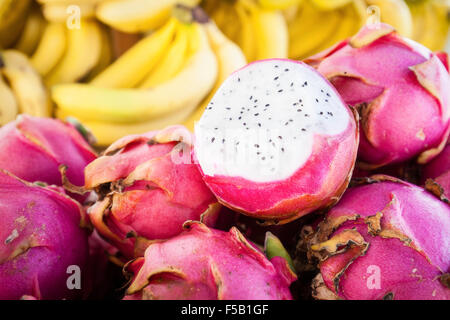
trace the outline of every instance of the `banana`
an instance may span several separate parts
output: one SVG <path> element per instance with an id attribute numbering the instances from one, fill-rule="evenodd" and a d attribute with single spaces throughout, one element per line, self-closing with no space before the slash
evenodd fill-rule
<path id="1" fill-rule="evenodd" d="M 75 1 L 61 2 L 53 1 L 55 2 L 48 2 L 43 4 L 42 9 L 43 14 L 46 20 L 52 22 L 65 22 L 72 17 L 78 19 L 85 19 L 94 18 L 96 14 L 95 7 L 92 3 L 86 2 Z M 72 12 L 70 6 L 76 6 L 77 10 Z"/>
<path id="2" fill-rule="evenodd" d="M 240 23 L 241 29 L 240 36 L 237 41 L 237 42 L 246 56 L 247 61 L 254 61 L 257 54 L 257 50 L 254 32 L 253 25 L 251 20 L 249 16 L 249 12 L 247 8 L 240 2 L 236 2 L 235 7 L 236 12 Z"/>
<path id="3" fill-rule="evenodd" d="M 60 61 L 50 73 L 45 78 L 45 82 L 50 86 L 59 83 L 75 82 L 81 79 L 89 73 L 97 64 L 100 58 L 101 46 L 101 32 L 97 22 L 88 20 L 82 20 L 79 30 L 76 28 L 67 30 L 67 49 L 64 55 Z"/>
<path id="4" fill-rule="evenodd" d="M 196 40 L 189 43 L 198 48 L 186 63 L 182 71 L 173 78 L 163 84 L 151 89 L 127 89 L 103 88 L 88 84 L 66 84 L 54 86 L 52 90 L 52 97 L 60 109 L 71 116 L 89 121 L 98 121 L 122 123 L 141 122 L 160 116 L 176 112 L 187 106 L 197 106 L 210 91 L 213 87 L 218 75 L 217 60 L 208 42 L 206 32 L 200 24 L 195 23 L 192 25 Z"/>
<path id="5" fill-rule="evenodd" d="M 216 92 L 222 84 L 228 77 L 231 73 L 245 66 L 247 62 L 245 56 L 239 47 L 225 36 L 215 24 L 211 23 L 206 26 L 209 39 L 213 50 L 217 57 L 219 69 L 218 77 L 215 85 L 208 96 L 203 101 L 199 107 L 189 117 L 183 124 L 193 132 L 195 122 L 199 120 L 205 109 Z"/>
<path id="6" fill-rule="evenodd" d="M 288 54 L 289 38 L 287 25 L 283 15 L 280 11 L 274 11 L 264 10 L 256 6 L 252 6 L 251 11 L 251 18 L 254 30 L 256 45 L 256 55 L 255 59 L 258 60 L 272 58 L 287 58 Z"/>
<path id="7" fill-rule="evenodd" d="M 127 135 L 138 134 L 155 130 L 159 130 L 171 125 L 177 124 L 182 122 L 192 113 L 194 105 L 191 105 L 177 112 L 148 121 L 135 123 L 111 123 L 99 121 L 89 121 L 79 118 L 78 120 L 87 128 L 91 131 L 96 138 L 96 144 L 99 146 L 107 146 Z M 65 113 L 64 111 L 57 109 L 56 112 L 57 117 L 63 120 L 70 116 L 70 113 Z"/>
<path id="8" fill-rule="evenodd" d="M 0 59 L 4 62 L 1 71 L 8 81 L 17 99 L 20 112 L 29 114 L 34 116 L 47 117 L 51 116 L 51 105 L 47 91 L 40 76 L 32 66 L 27 57 L 21 52 L 14 50 L 6 50 L 1 53 Z"/>
<path id="9" fill-rule="evenodd" d="M 1 100 L 0 107 L 0 126 L 4 125 L 9 122 L 14 120 L 19 112 L 18 108 L 18 104 L 13 92 L 9 87 L 4 80 L 2 75 L 0 73 L 0 102 Z"/>
<path id="10" fill-rule="evenodd" d="M 156 32 L 148 36 L 140 41 L 126 52 L 118 59 L 91 81 L 90 83 L 98 87 L 121 88 L 132 88 L 141 82 L 150 72 L 155 66 L 163 55 L 173 38 L 174 31 L 179 23 L 176 18 L 172 18 L 166 25 Z"/>
<path id="11" fill-rule="evenodd" d="M 413 22 L 410 10 L 404 0 L 366 0 L 368 5 L 373 5 L 379 7 L 381 15 L 381 21 L 387 23 L 391 25 L 395 28 L 398 33 L 406 37 L 411 37 L 413 33 Z"/>
<path id="12" fill-rule="evenodd" d="M 39 9 L 40 8 L 33 8 L 29 14 L 24 27 L 22 33 L 14 47 L 16 49 L 24 53 L 29 56 L 33 53 L 38 45 L 43 31 L 46 23 Z"/>
<path id="13" fill-rule="evenodd" d="M 188 37 L 189 33 L 187 29 L 189 27 L 183 23 L 180 23 L 176 33 L 175 38 L 171 46 L 167 51 L 163 58 L 147 78 L 143 82 L 140 86 L 142 88 L 150 88 L 163 83 L 174 77 L 182 68 L 187 54 L 189 39 Z"/>
<path id="14" fill-rule="evenodd" d="M 310 55 L 319 51 L 324 43 L 328 44 L 328 40 L 334 35 L 340 23 L 341 17 L 338 10 L 324 11 L 318 11 L 312 4 L 305 2 L 302 10 L 296 20 L 292 22 L 289 27 L 290 33 L 290 38 L 289 57 L 296 59 L 302 59 L 307 57 Z M 320 24 L 316 23 L 321 20 Z"/>
<path id="15" fill-rule="evenodd" d="M 417 2 L 410 2 L 409 5 L 413 19 L 414 25 L 413 39 L 421 43 L 433 51 L 442 50 L 445 45 L 449 31 L 450 22 L 447 18 L 448 7 L 439 2 L 429 0 L 431 1 Z"/>
<path id="16" fill-rule="evenodd" d="M 12 1 L 7 1 L 2 9 L 3 13 L 0 17 L 0 48 L 8 48 L 12 46 L 17 40 L 23 30 L 30 7 L 31 3 L 31 0 L 14 0 Z"/>
<path id="17" fill-rule="evenodd" d="M 301 4 L 304 0 L 258 0 L 258 4 L 264 9 L 271 10 L 283 10 L 293 6 Z M 337 0 L 333 0 L 331 1 L 335 1 Z"/>
<path id="18" fill-rule="evenodd" d="M 320 52 L 353 35 L 361 28 L 365 18 L 366 6 L 364 0 L 354 0 L 349 4 L 337 10 L 339 16 L 340 14 L 338 27 L 335 30 L 325 43 L 322 44 L 314 50 L 311 54 L 314 54 Z"/>
<path id="19" fill-rule="evenodd" d="M 108 25 L 120 31 L 131 33 L 143 32 L 156 29 L 162 26 L 170 17 L 172 9 L 176 3 L 182 3 L 188 5 L 194 5 L 198 4 L 199 0 L 125 0 L 120 0 L 118 1 L 109 1 L 100 3 L 96 10 L 96 15 L 99 20 Z"/>
<path id="20" fill-rule="evenodd" d="M 32 65 L 42 76 L 46 76 L 58 63 L 62 58 L 66 49 L 66 28 L 65 24 L 61 23 L 49 22 L 45 28 L 38 46 L 30 59 Z"/>
<path id="21" fill-rule="evenodd" d="M 307 0 L 309 1 L 316 7 L 320 10 L 335 10 L 343 7 L 348 5 L 353 1 L 351 0 Z"/>
<path id="22" fill-rule="evenodd" d="M 111 37 L 109 31 L 106 26 L 102 25 L 100 27 L 101 43 L 101 47 L 100 56 L 99 60 L 97 64 L 89 73 L 83 80 L 90 81 L 94 78 L 109 66 L 113 60 L 113 53 L 112 48 Z"/>

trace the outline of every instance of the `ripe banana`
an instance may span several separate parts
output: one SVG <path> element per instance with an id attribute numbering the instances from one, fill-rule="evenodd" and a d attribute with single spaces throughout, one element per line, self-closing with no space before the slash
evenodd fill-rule
<path id="1" fill-rule="evenodd" d="M 90 81 L 93 79 L 110 65 L 113 60 L 113 54 L 112 49 L 111 36 L 109 31 L 106 26 L 102 25 L 100 27 L 101 43 L 101 47 L 100 56 L 99 60 L 97 64 L 89 73 L 83 80 Z"/>
<path id="2" fill-rule="evenodd" d="M 75 82 L 81 79 L 89 73 L 97 64 L 100 58 L 101 46 L 101 32 L 97 22 L 88 20 L 82 20 L 80 27 L 81 28 L 67 29 L 67 49 L 61 60 L 49 74 L 45 77 L 45 81 L 49 86 L 60 83 L 64 83 Z"/>
<path id="3" fill-rule="evenodd" d="M 60 109 L 71 116 L 89 121 L 98 121 L 122 123 L 141 122 L 160 116 L 179 111 L 186 106 L 198 105 L 211 90 L 217 78 L 218 71 L 217 60 L 209 45 L 206 33 L 200 24 L 194 23 L 193 27 L 197 40 L 190 43 L 197 43 L 197 52 L 190 57 L 182 71 L 169 81 L 151 89 L 126 89 L 104 88 L 88 84 L 73 84 L 57 85 L 52 88 L 52 97 Z"/>
<path id="4" fill-rule="evenodd" d="M 62 58 L 66 49 L 66 27 L 64 23 L 49 22 L 45 28 L 38 46 L 30 59 L 32 65 L 42 76 L 46 76 L 58 63 Z"/>
<path id="5" fill-rule="evenodd" d="M 0 17 L 0 48 L 8 48 L 12 46 L 16 42 L 22 31 L 25 24 L 27 15 L 29 11 L 31 3 L 31 0 L 24 0 L 16 1 L 18 0 L 12 1 L 6 1 L 2 8 L 3 13 Z"/>
<path id="6" fill-rule="evenodd" d="M 413 22 L 410 10 L 404 0 L 366 0 L 368 5 L 373 5 L 379 7 L 381 16 L 381 21 L 387 23 L 391 25 L 396 29 L 398 33 L 406 37 L 412 37 L 413 31 Z"/>
<path id="7" fill-rule="evenodd" d="M 259 5 L 264 9 L 273 10 L 283 10 L 296 5 L 300 4 L 305 0 L 258 0 Z M 337 1 L 335 0 L 330 0 L 333 1 Z"/>
<path id="8" fill-rule="evenodd" d="M 212 48 L 217 57 L 219 69 L 218 77 L 214 87 L 198 108 L 189 117 L 184 123 L 187 128 L 193 131 L 196 120 L 199 120 L 205 109 L 216 92 L 229 75 L 233 72 L 245 66 L 247 62 L 245 56 L 239 47 L 225 36 L 215 24 L 209 23 L 206 28 Z"/>
<path id="9" fill-rule="evenodd" d="M 43 14 L 46 20 L 53 22 L 65 22 L 69 19 L 86 19 L 95 17 L 95 7 L 93 3 L 78 1 L 65 1 L 61 2 L 57 1 L 50 1 L 43 4 L 42 9 Z M 72 12 L 72 6 L 76 6 Z"/>
<path id="10" fill-rule="evenodd" d="M 166 51 L 165 55 L 159 63 L 146 79 L 143 82 L 140 86 L 142 88 L 150 88 L 163 83 L 174 77 L 182 68 L 185 62 L 188 50 L 189 40 L 188 24 L 180 23 L 176 33 L 175 38 L 170 48 Z"/>
<path id="11" fill-rule="evenodd" d="M 168 126 L 181 123 L 190 115 L 196 106 L 187 106 L 183 109 L 178 111 L 149 121 L 133 123 L 114 123 L 98 121 L 90 121 L 79 118 L 78 120 L 87 128 L 92 132 L 96 139 L 96 145 L 101 146 L 107 146 L 111 144 L 115 141 L 125 136 L 133 134 L 138 134 L 155 130 L 159 130 Z M 56 111 L 56 116 L 64 121 L 70 114 L 58 109 Z"/>
<path id="12" fill-rule="evenodd" d="M 338 10 L 320 11 L 309 2 L 305 2 L 302 9 L 297 17 L 289 26 L 290 39 L 289 56 L 294 59 L 303 59 L 319 51 L 324 43 L 328 45 L 329 44 L 328 40 L 332 38 L 338 28 L 342 18 Z M 316 23 L 321 20 L 320 24 Z"/>
<path id="13" fill-rule="evenodd" d="M 258 60 L 272 58 L 287 58 L 288 54 L 289 38 L 287 25 L 283 15 L 280 11 L 274 11 L 264 10 L 254 5 L 251 10 L 251 18 L 254 29 L 254 32 L 256 44 L 256 55 L 255 59 Z"/>
<path id="14" fill-rule="evenodd" d="M 196 5 L 200 0 L 151 0 L 120 0 L 118 1 L 109 1 L 102 3 L 100 3 L 96 10 L 96 15 L 99 20 L 108 25 L 120 31 L 131 33 L 143 32 L 156 29 L 162 26 L 170 17 L 171 11 L 176 3 L 182 3 L 188 5 Z"/>
<path id="15" fill-rule="evenodd" d="M 445 4 L 438 1 L 431 1 L 413 2 L 408 2 L 411 12 L 413 18 L 414 30 L 412 38 L 434 51 L 442 50 L 444 48 L 449 32 L 450 21 L 447 16 L 450 9 Z"/>
<path id="16" fill-rule="evenodd" d="M 235 3 L 235 9 L 240 23 L 241 29 L 240 35 L 237 42 L 246 56 L 247 61 L 254 61 L 256 57 L 257 53 L 257 49 L 255 39 L 253 25 L 249 17 L 248 9 L 240 2 Z M 221 26 L 220 24 L 217 25 Z"/>
<path id="17" fill-rule="evenodd" d="M 91 81 L 91 84 L 98 87 L 113 88 L 132 88 L 141 82 L 150 72 L 155 66 L 166 51 L 166 49 L 173 38 L 174 31 L 179 23 L 176 18 L 172 18 L 166 25 L 156 32 L 148 36 L 140 41 L 126 52 L 118 59 Z"/>
<path id="18" fill-rule="evenodd" d="M 309 1 L 316 7 L 320 10 L 333 10 L 341 8 L 345 6 L 346 6 L 352 2 L 352 0 L 307 0 Z"/>
<path id="19" fill-rule="evenodd" d="M 39 42 L 46 23 L 39 9 L 34 7 L 30 12 L 28 16 L 23 30 L 14 48 L 24 53 L 29 56 L 34 52 Z"/>
<path id="20" fill-rule="evenodd" d="M 4 80 L 2 75 L 0 73 L 0 102 L 1 100 L 0 107 L 0 126 L 4 125 L 9 122 L 14 120 L 19 112 L 18 108 L 18 104 L 13 92 L 9 87 Z"/>
<path id="21" fill-rule="evenodd" d="M 32 66 L 27 57 L 21 52 L 14 50 L 6 50 L 1 53 L 0 60 L 3 61 L 3 67 L 1 67 L 1 71 L 8 81 L 17 99 L 20 112 L 29 114 L 34 116 L 47 117 L 51 116 L 51 105 L 47 91 L 40 76 Z"/>

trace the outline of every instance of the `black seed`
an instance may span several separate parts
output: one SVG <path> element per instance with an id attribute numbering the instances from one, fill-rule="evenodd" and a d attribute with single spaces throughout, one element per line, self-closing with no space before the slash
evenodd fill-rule
<path id="1" fill-rule="evenodd" d="M 240 82 L 240 78 L 238 78 L 238 82 Z"/>
<path id="2" fill-rule="evenodd" d="M 316 102 L 320 102 L 319 101 L 316 97 L 316 100 L 315 98 Z"/>
<path id="3" fill-rule="evenodd" d="M 304 128 L 300 129 L 303 131 L 306 131 L 306 129 Z"/>
<path id="4" fill-rule="evenodd" d="M 279 68 L 279 66 L 277 65 L 275 65 L 275 68 Z"/>
<path id="5" fill-rule="evenodd" d="M 278 137 L 281 141 L 282 137 L 282 136 L 278 136 Z"/>
<path id="6" fill-rule="evenodd" d="M 281 151 L 284 152 L 286 150 L 283 148 L 281 148 Z"/>
<path id="7" fill-rule="evenodd" d="M 278 75 L 277 77 L 274 78 L 275 81 L 279 79 Z"/>
<path id="8" fill-rule="evenodd" d="M 257 148 L 261 147 L 258 145 L 260 144 L 258 144 L 253 145 Z"/>
<path id="9" fill-rule="evenodd" d="M 237 119 L 241 120 L 242 117 L 241 116 Z"/>
<path id="10" fill-rule="evenodd" d="M 303 110 L 301 109 L 297 109 L 297 112 L 301 112 Z"/>
<path id="11" fill-rule="evenodd" d="M 214 136 L 211 140 L 211 142 L 214 142 L 215 140 Z"/>
<path id="12" fill-rule="evenodd" d="M 270 105 L 271 104 L 266 104 L 265 107 L 269 107 Z"/>
<path id="13" fill-rule="evenodd" d="M 328 99 L 324 99 L 326 100 L 324 101 L 328 103 L 330 101 Z"/>
<path id="14" fill-rule="evenodd" d="M 330 97 L 332 96 L 328 93 L 325 94 L 329 97 Z"/>
<path id="15" fill-rule="evenodd" d="M 256 113 L 255 115 L 254 113 L 254 116 L 258 116 L 259 114 L 260 113 Z"/>
<path id="16" fill-rule="evenodd" d="M 262 124 L 258 123 L 258 126 L 261 127 L 261 125 Z"/>
<path id="17" fill-rule="evenodd" d="M 286 68 L 284 71 L 287 72 L 290 70 Z"/>
<path id="18" fill-rule="evenodd" d="M 243 125 L 246 126 L 246 123 L 244 121 Z"/>
<path id="19" fill-rule="evenodd" d="M 281 89 L 277 91 L 280 93 L 283 92 L 283 89 Z"/>
<path id="20" fill-rule="evenodd" d="M 222 143 L 226 142 L 225 141 L 225 139 L 222 139 Z"/>
<path id="21" fill-rule="evenodd" d="M 230 107 L 226 107 L 227 111 L 228 110 L 232 109 Z"/>
<path id="22" fill-rule="evenodd" d="M 230 120 L 232 120 L 231 116 L 229 119 Z"/>
<path id="23" fill-rule="evenodd" d="M 309 117 L 309 115 L 307 114 L 305 114 L 305 117 Z"/>
<path id="24" fill-rule="evenodd" d="M 292 81 L 290 85 L 292 88 L 294 85 L 294 83 Z"/>
<path id="25" fill-rule="evenodd" d="M 263 157 L 262 156 L 262 160 L 265 160 L 267 158 Z"/>
<path id="26" fill-rule="evenodd" d="M 254 103 L 257 103 L 259 101 L 256 99 L 255 98 Z"/>
<path id="27" fill-rule="evenodd" d="M 253 100 L 253 96 L 250 96 L 249 100 Z"/>
<path id="28" fill-rule="evenodd" d="M 323 115 L 323 112 L 318 113 L 321 115 Z"/>

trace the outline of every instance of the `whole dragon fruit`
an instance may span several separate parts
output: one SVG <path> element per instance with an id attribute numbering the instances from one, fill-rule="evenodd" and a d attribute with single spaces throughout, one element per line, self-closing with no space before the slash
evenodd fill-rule
<path id="1" fill-rule="evenodd" d="M 448 144 L 441 153 L 424 167 L 422 173 L 425 185 L 431 191 L 443 199 L 447 201 L 450 199 L 450 144 Z"/>
<path id="2" fill-rule="evenodd" d="M 29 182 L 41 181 L 51 185 L 62 185 L 62 178 L 58 167 L 64 164 L 67 168 L 67 177 L 70 182 L 79 186 L 84 186 L 84 167 L 96 158 L 96 154 L 83 137 L 72 124 L 49 118 L 38 118 L 20 114 L 16 120 L 0 128 L 0 169 L 4 169 Z M 83 200 L 79 196 L 77 200 Z"/>
<path id="3" fill-rule="evenodd" d="M 107 239 L 120 250 L 122 254 L 129 258 L 141 255 L 149 240 L 170 238 L 180 233 L 184 222 L 188 220 L 201 220 L 212 227 L 215 223 L 220 207 L 216 199 L 203 182 L 200 174 L 191 160 L 191 133 L 183 126 L 172 126 L 160 131 L 124 137 L 111 145 L 103 155 L 87 166 L 85 171 L 86 189 L 95 189 L 100 198 L 89 210 L 91 221 L 100 234 Z"/>
<path id="4" fill-rule="evenodd" d="M 342 96 L 345 102 L 356 107 L 360 114 L 361 134 L 359 151 L 358 155 L 362 168 L 371 169 L 393 163 L 397 163 L 417 157 L 417 161 L 422 164 L 428 162 L 443 149 L 450 131 L 450 80 L 446 54 L 435 54 L 418 43 L 397 35 L 392 27 L 383 23 L 364 27 L 353 37 L 305 61 L 317 68 L 319 72 L 332 82 Z"/>
<path id="5" fill-rule="evenodd" d="M 64 299 L 81 298 L 84 294 L 84 281 L 88 255 L 88 233 L 85 227 L 86 221 L 84 211 L 77 202 L 65 195 L 60 187 L 44 187 L 24 181 L 3 170 L 0 170 L 0 240 L 0 300 L 9 299 L 19 299 L 23 296 L 28 296 L 40 299 Z M 73 274 L 76 278 L 78 269 L 80 278 L 69 279 Z"/>
<path id="6" fill-rule="evenodd" d="M 171 239 L 152 243 L 145 252 L 145 256 L 137 259 L 126 266 L 125 270 L 133 273 L 134 277 L 127 291 L 126 300 L 279 300 L 288 300 L 292 299 L 289 286 L 296 278 L 285 259 L 280 256 L 275 256 L 269 261 L 259 249 L 245 239 L 237 229 L 233 228 L 228 232 L 212 229 L 200 223 L 187 222 L 185 225 L 186 231 Z"/>
<path id="7" fill-rule="evenodd" d="M 359 299 L 363 300 L 382 299 L 396 299 L 400 300 L 411 299 L 450 299 L 449 279 L 450 261 L 450 206 L 421 188 L 391 177 L 379 175 L 368 179 L 369 184 L 349 188 L 338 204 L 326 215 L 325 219 L 316 227 L 316 231 L 308 236 L 312 255 L 319 258 L 320 273 L 313 282 L 313 294 L 320 299 Z"/>
<path id="8" fill-rule="evenodd" d="M 278 59 L 253 62 L 231 75 L 218 90 L 195 127 L 195 156 L 206 183 L 222 204 L 242 213 L 271 223 L 285 223 L 318 209 L 324 208 L 335 203 L 347 187 L 355 162 L 358 143 L 358 129 L 354 114 L 343 102 L 331 84 L 312 68 L 302 62 Z"/>

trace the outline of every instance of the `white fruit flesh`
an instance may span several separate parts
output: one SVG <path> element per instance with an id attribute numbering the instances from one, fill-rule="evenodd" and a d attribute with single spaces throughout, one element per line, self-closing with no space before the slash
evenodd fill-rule
<path id="1" fill-rule="evenodd" d="M 306 163 L 312 153 L 314 140 L 317 135 L 336 136 L 347 129 L 351 116 L 338 94 L 324 78 L 309 66 L 294 61 L 273 59 L 256 62 L 234 73 L 227 79 L 214 96 L 200 120 L 195 127 L 195 153 L 203 173 L 208 176 L 223 176 L 240 177 L 255 182 L 269 182 L 287 179 Z"/>

